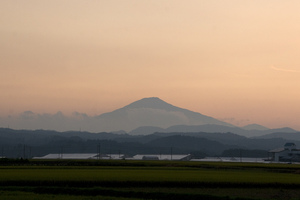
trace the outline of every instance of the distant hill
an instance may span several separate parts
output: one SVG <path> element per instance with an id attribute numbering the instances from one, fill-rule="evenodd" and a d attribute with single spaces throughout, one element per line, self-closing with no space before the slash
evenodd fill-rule
<path id="1" fill-rule="evenodd" d="M 258 124 L 251 124 L 241 127 L 246 130 L 261 130 L 262 131 L 270 129 L 268 128 Z"/>
<path id="2" fill-rule="evenodd" d="M 270 138 L 266 139 L 256 138 L 249 138 L 235 134 L 231 133 L 208 133 L 204 132 L 192 133 L 179 133 L 173 132 L 175 133 L 155 133 L 151 135 L 153 139 L 163 138 L 167 138 L 173 136 L 179 135 L 185 137 L 204 138 L 210 141 L 213 141 L 226 145 L 226 148 L 235 148 L 237 147 L 243 149 L 258 149 L 269 150 L 281 147 L 285 144 L 288 140 L 281 138 Z M 296 145 L 300 145 L 300 141 L 295 141 Z M 218 148 L 220 147 L 215 147 Z"/>
<path id="3" fill-rule="evenodd" d="M 176 148 L 178 152 L 179 150 L 181 150 L 181 152 L 187 151 L 184 153 L 188 153 L 192 151 L 201 151 L 211 155 L 217 155 L 221 154 L 224 150 L 232 148 L 238 146 L 233 146 L 225 145 L 219 142 L 210 140 L 209 139 L 196 137 L 179 135 L 172 135 L 174 136 L 169 136 L 160 138 L 147 143 L 148 146 L 153 146 L 158 148 L 165 147 L 164 150 L 170 150 L 170 148 Z"/>
<path id="4" fill-rule="evenodd" d="M 256 137 L 254 138 L 261 139 L 265 139 L 276 138 L 280 138 L 292 141 L 300 141 L 300 132 L 276 132 L 268 134 L 258 137 Z"/>
<path id="5" fill-rule="evenodd" d="M 165 129 L 164 129 L 157 127 L 140 127 L 128 133 L 131 135 L 145 135 L 157 132 L 161 132 L 170 133 L 170 132 L 185 133 L 208 132 L 206 133 L 228 133 L 228 132 L 248 137 L 256 137 L 278 132 L 285 133 L 296 133 L 297 131 L 293 129 L 289 128 L 270 129 L 262 130 L 255 130 L 257 129 L 251 130 L 247 130 L 239 127 L 227 126 L 212 124 L 207 124 L 203 125 L 179 125 L 171 126 Z M 259 126 L 254 126 L 257 127 Z"/>
<path id="6" fill-rule="evenodd" d="M 143 127 L 139 127 L 129 132 L 130 135 L 147 135 L 157 132 L 163 132 L 166 130 L 164 129 L 159 127 L 149 126 L 141 126 Z"/>

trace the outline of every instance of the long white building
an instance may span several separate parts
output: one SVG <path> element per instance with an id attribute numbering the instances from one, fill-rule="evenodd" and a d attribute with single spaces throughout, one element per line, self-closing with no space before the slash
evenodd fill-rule
<path id="1" fill-rule="evenodd" d="M 191 159 L 191 155 L 190 154 L 184 155 L 175 155 L 167 154 L 169 155 L 163 154 L 150 154 L 152 155 L 146 154 L 139 154 L 132 157 L 128 157 L 123 154 L 101 154 L 100 158 L 99 158 L 99 154 L 95 153 L 89 153 L 91 154 L 85 153 L 81 153 L 83 154 L 77 153 L 67 153 L 63 154 L 49 154 L 42 157 L 34 157 L 33 159 L 109 159 L 118 160 L 122 159 L 131 160 L 175 160 L 179 161 L 179 160 L 183 161 L 187 161 Z"/>
<path id="2" fill-rule="evenodd" d="M 80 159 L 78 160 L 84 159 L 112 159 L 117 160 L 122 159 L 124 158 L 124 154 L 101 154 L 100 158 L 99 158 L 99 154 L 95 153 L 67 153 L 63 154 L 49 154 L 42 157 L 35 157 L 32 159 Z"/>

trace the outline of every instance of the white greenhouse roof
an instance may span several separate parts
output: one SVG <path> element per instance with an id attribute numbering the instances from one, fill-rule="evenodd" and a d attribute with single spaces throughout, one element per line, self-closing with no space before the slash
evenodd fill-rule
<path id="1" fill-rule="evenodd" d="M 97 159 L 97 154 L 93 153 L 95 154 L 91 154 L 85 153 L 87 154 L 70 154 L 66 153 L 64 154 L 49 154 L 42 157 L 36 157 L 33 159 Z"/>
<path id="2" fill-rule="evenodd" d="M 190 154 L 182 155 L 177 155 L 161 154 L 138 154 L 136 155 L 131 158 L 128 159 L 138 160 L 149 159 L 158 158 L 158 160 L 182 160 L 190 156 Z"/>
<path id="3" fill-rule="evenodd" d="M 124 154 L 108 154 L 102 155 L 101 153 L 101 159 L 111 159 L 115 160 L 122 159 L 124 158 Z"/>
<path id="4" fill-rule="evenodd" d="M 34 157 L 34 159 L 98 159 L 98 154 L 94 153 L 73 153 L 66 153 L 64 154 L 49 154 L 42 157 Z M 122 159 L 124 156 L 124 154 L 101 154 L 100 160 L 101 159 Z"/>
<path id="5" fill-rule="evenodd" d="M 285 151 L 285 149 L 283 148 L 280 148 L 272 150 L 268 151 L 271 153 L 277 153 Z"/>

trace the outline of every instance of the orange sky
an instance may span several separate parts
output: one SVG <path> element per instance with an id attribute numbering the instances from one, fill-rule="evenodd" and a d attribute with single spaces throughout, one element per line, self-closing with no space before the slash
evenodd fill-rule
<path id="1" fill-rule="evenodd" d="M 27 110 L 39 113 L 55 113 L 59 110 L 68 115 L 74 111 L 95 115 L 114 110 L 141 98 L 156 96 L 174 105 L 191 110 L 238 125 L 257 123 L 272 128 L 287 126 L 300 130 L 299 116 L 300 112 L 300 61 L 299 57 L 300 47 L 300 1 L 296 0 L 283 1 L 279 0 L 189 0 L 185 1 L 177 0 L 144 1 L 136 0 L 98 0 L 53 0 L 49 1 L 33 0 L 0 1 L 0 116 L 17 115 Z"/>

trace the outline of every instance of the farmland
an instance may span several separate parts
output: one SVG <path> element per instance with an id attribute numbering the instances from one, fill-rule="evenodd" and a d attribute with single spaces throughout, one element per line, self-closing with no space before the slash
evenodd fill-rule
<path id="1" fill-rule="evenodd" d="M 155 199 L 174 199 L 175 197 L 181 199 L 231 199 L 299 199 L 300 195 L 300 166 L 296 165 L 280 164 L 236 163 L 183 162 L 167 161 L 69 161 L 65 160 L 43 161 L 37 161 L 31 160 L 25 162 L 7 161 L 2 163 L 0 167 L 0 199 L 43 199 Z"/>

